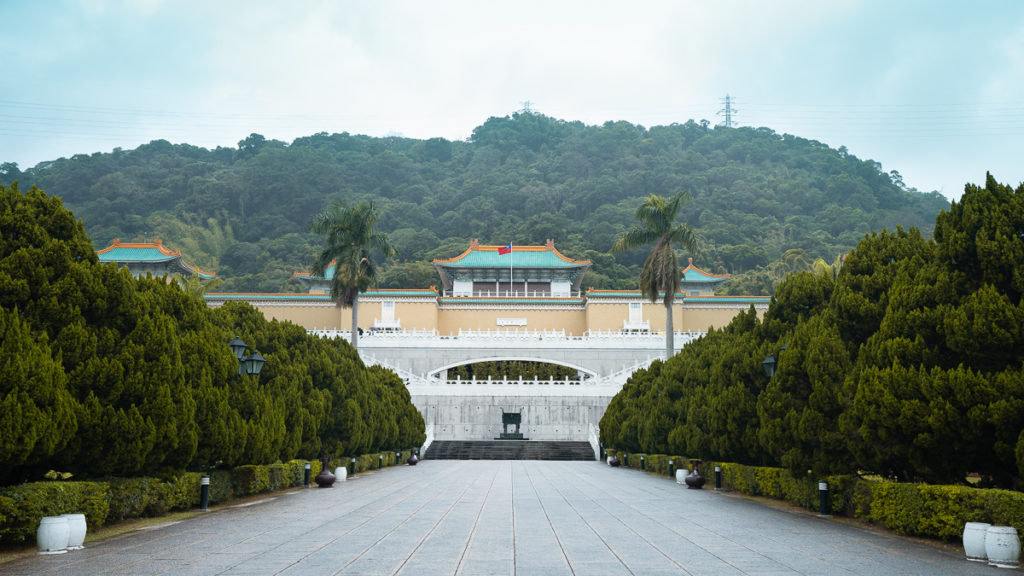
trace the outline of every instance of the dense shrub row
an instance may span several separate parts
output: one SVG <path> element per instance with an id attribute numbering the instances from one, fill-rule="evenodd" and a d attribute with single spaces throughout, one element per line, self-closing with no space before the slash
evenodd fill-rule
<path id="1" fill-rule="evenodd" d="M 864 520 L 902 534 L 952 541 L 960 539 L 966 522 L 985 522 L 990 524 L 1015 527 L 1020 535 L 1024 536 L 1024 494 L 1014 491 L 954 485 L 935 485 L 862 479 L 852 475 L 833 475 L 818 477 L 812 474 L 796 475 L 783 468 L 750 466 L 734 463 L 702 462 L 699 469 L 713 487 L 715 465 L 721 468 L 722 488 L 748 495 L 774 498 L 814 511 L 819 511 L 818 482 L 828 482 L 831 513 Z M 688 460 L 680 456 L 619 452 L 620 465 L 640 471 L 642 455 L 646 473 L 668 475 L 668 461 L 681 462 L 689 469 Z"/>
<path id="2" fill-rule="evenodd" d="M 365 366 L 348 342 L 313 337 L 297 324 L 270 321 L 248 304 L 234 303 L 210 310 L 199 296 L 162 277 L 136 279 L 126 270 L 100 263 L 81 223 L 56 199 L 34 188 L 26 193 L 0 185 L 0 438 L 0 484 L 17 484 L 41 479 L 48 469 L 73 473 L 75 478 L 134 477 L 144 475 L 172 476 L 182 472 L 312 457 L 367 453 L 418 446 L 425 440 L 423 419 L 411 401 L 406 385 L 392 372 Z M 238 374 L 238 362 L 226 344 L 237 335 L 268 359 L 259 377 Z"/>
<path id="3" fill-rule="evenodd" d="M 172 511 L 189 509 L 199 506 L 202 473 L 188 472 L 166 479 L 148 477 L 132 478 L 114 478 L 93 482 L 61 481 L 36 482 L 0 488 L 0 544 L 15 544 L 33 541 L 41 518 L 66 513 L 84 513 L 90 530 L 128 519 L 159 516 Z M 210 503 L 215 504 L 238 498 L 302 485 L 305 478 L 305 460 L 293 460 L 286 463 L 240 466 L 230 470 L 215 470 L 210 473 Z M 350 475 L 379 467 L 405 463 L 411 452 L 385 452 L 355 456 L 355 465 L 350 459 L 344 458 L 330 463 L 332 473 L 337 466 L 344 466 Z M 310 483 L 321 470 L 320 461 L 310 461 Z"/>
<path id="4" fill-rule="evenodd" d="M 968 186 L 960 201 L 936 218 L 935 239 L 927 239 L 914 229 L 868 235 L 844 258 L 837 275 L 833 267 L 792 275 L 779 286 L 762 318 L 752 309 L 689 345 L 676 355 L 635 373 L 610 403 L 600 422 L 601 443 L 634 452 L 691 454 L 703 459 L 783 467 L 798 475 L 812 469 L 817 476 L 867 473 L 891 480 L 941 485 L 962 483 L 975 472 L 983 486 L 1024 490 L 1024 184 L 1015 189 L 988 178 L 984 187 Z M 769 356 L 778 362 L 773 376 L 766 376 L 763 363 Z"/>

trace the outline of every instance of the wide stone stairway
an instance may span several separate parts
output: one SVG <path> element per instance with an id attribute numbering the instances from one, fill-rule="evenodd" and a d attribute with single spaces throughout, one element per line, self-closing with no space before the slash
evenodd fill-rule
<path id="1" fill-rule="evenodd" d="M 433 441 L 425 454 L 425 459 L 490 460 L 590 460 L 594 460 L 594 451 L 590 444 L 584 441 L 539 441 L 517 440 L 497 440 L 493 441 Z"/>

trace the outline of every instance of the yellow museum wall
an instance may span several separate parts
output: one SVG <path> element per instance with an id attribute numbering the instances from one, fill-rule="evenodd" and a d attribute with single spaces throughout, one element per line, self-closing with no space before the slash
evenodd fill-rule
<path id="1" fill-rule="evenodd" d="M 683 309 L 683 316 L 687 331 L 707 332 L 711 327 L 720 329 L 726 326 L 736 315 L 749 309 L 745 307 L 732 306 L 733 307 L 688 309 L 687 307 Z M 763 319 L 764 309 L 757 309 L 757 314 L 759 319 Z"/>
<path id="2" fill-rule="evenodd" d="M 583 310 L 441 309 L 433 302 L 405 302 L 397 301 L 395 305 L 395 319 L 399 321 L 402 329 L 430 330 L 436 328 L 440 334 L 456 333 L 460 330 L 564 330 L 568 334 L 581 335 L 588 330 L 617 331 L 622 329 L 624 320 L 628 320 L 628 303 L 591 303 Z M 351 324 L 351 310 L 328 303 L 305 305 L 287 305 L 276 303 L 262 303 L 254 306 L 269 319 L 287 320 L 309 329 L 347 330 Z M 713 308 L 692 308 L 677 304 L 673 306 L 675 330 L 704 332 L 712 327 L 721 328 L 728 324 L 736 315 L 747 308 L 739 306 L 725 306 Z M 663 332 L 665 327 L 663 304 L 643 301 L 643 321 L 648 321 L 652 332 Z M 381 315 L 381 303 L 377 301 L 359 303 L 359 325 L 367 331 Z M 526 326 L 498 326 L 498 318 L 526 318 Z M 763 319 L 764 309 L 758 309 L 758 317 Z"/>
<path id="3" fill-rule="evenodd" d="M 395 319 L 399 321 L 402 329 L 411 330 L 433 330 L 438 324 L 438 312 L 436 302 L 404 302 L 398 301 L 395 305 Z M 379 311 L 380 307 L 378 303 L 377 313 L 377 317 L 381 317 Z"/>
<path id="4" fill-rule="evenodd" d="M 629 319 L 629 310 L 628 303 L 597 303 L 591 302 L 587 308 L 587 322 L 590 330 L 597 331 L 618 331 L 623 329 L 624 322 Z M 644 300 L 642 310 L 642 321 L 648 321 L 651 332 L 663 332 L 665 328 L 665 309 L 662 303 L 652 303 L 648 300 Z M 688 330 L 682 324 L 684 317 L 681 307 L 676 303 L 673 307 L 673 322 L 675 331 Z"/>
<path id="5" fill-rule="evenodd" d="M 351 326 L 351 309 L 338 307 L 332 303 L 312 305 L 287 305 L 275 303 L 262 303 L 254 306 L 269 319 L 290 321 L 309 329 L 348 330 Z M 398 301 L 395 305 L 395 319 L 400 321 L 402 329 L 432 330 L 437 324 L 438 320 L 437 305 L 433 302 L 404 302 Z M 359 327 L 367 330 L 374 325 L 374 320 L 382 318 L 380 301 L 359 301 Z"/>
<path id="6" fill-rule="evenodd" d="M 253 304 L 266 318 L 272 320 L 289 321 L 309 329 L 345 329 L 350 327 L 351 318 L 350 311 L 346 309 L 342 315 L 343 310 L 330 303 L 315 305 L 283 305 L 275 303 Z"/>
<path id="7" fill-rule="evenodd" d="M 564 330 L 566 334 L 582 335 L 586 329 L 584 312 L 580 310 L 519 310 L 505 309 L 501 310 L 479 309 L 449 309 L 438 311 L 438 329 L 440 334 L 457 334 L 460 328 L 464 330 L 555 330 Z M 498 326 L 497 318 L 526 318 L 526 326 Z"/>

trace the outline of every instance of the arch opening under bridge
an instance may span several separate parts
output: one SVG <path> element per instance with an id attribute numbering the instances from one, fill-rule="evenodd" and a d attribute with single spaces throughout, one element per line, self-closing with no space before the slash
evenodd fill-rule
<path id="1" fill-rule="evenodd" d="M 600 374 L 591 369 L 577 363 L 554 359 L 539 355 L 507 355 L 493 356 L 483 356 L 455 361 L 428 371 L 426 375 L 426 379 L 444 381 L 449 380 L 447 372 L 457 367 L 489 362 L 528 362 L 561 366 L 574 370 L 582 376 L 579 380 L 588 380 L 592 378 L 599 378 Z M 514 374 L 508 374 L 506 379 L 512 378 Z"/>

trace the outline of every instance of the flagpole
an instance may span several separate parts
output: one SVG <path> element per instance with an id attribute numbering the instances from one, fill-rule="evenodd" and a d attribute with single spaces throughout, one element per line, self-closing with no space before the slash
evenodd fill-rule
<path id="1" fill-rule="evenodd" d="M 514 284 L 512 268 L 513 264 L 512 265 L 513 258 L 512 245 L 513 244 L 509 243 L 510 269 L 510 292 L 509 296 L 512 297 L 513 286 Z"/>

